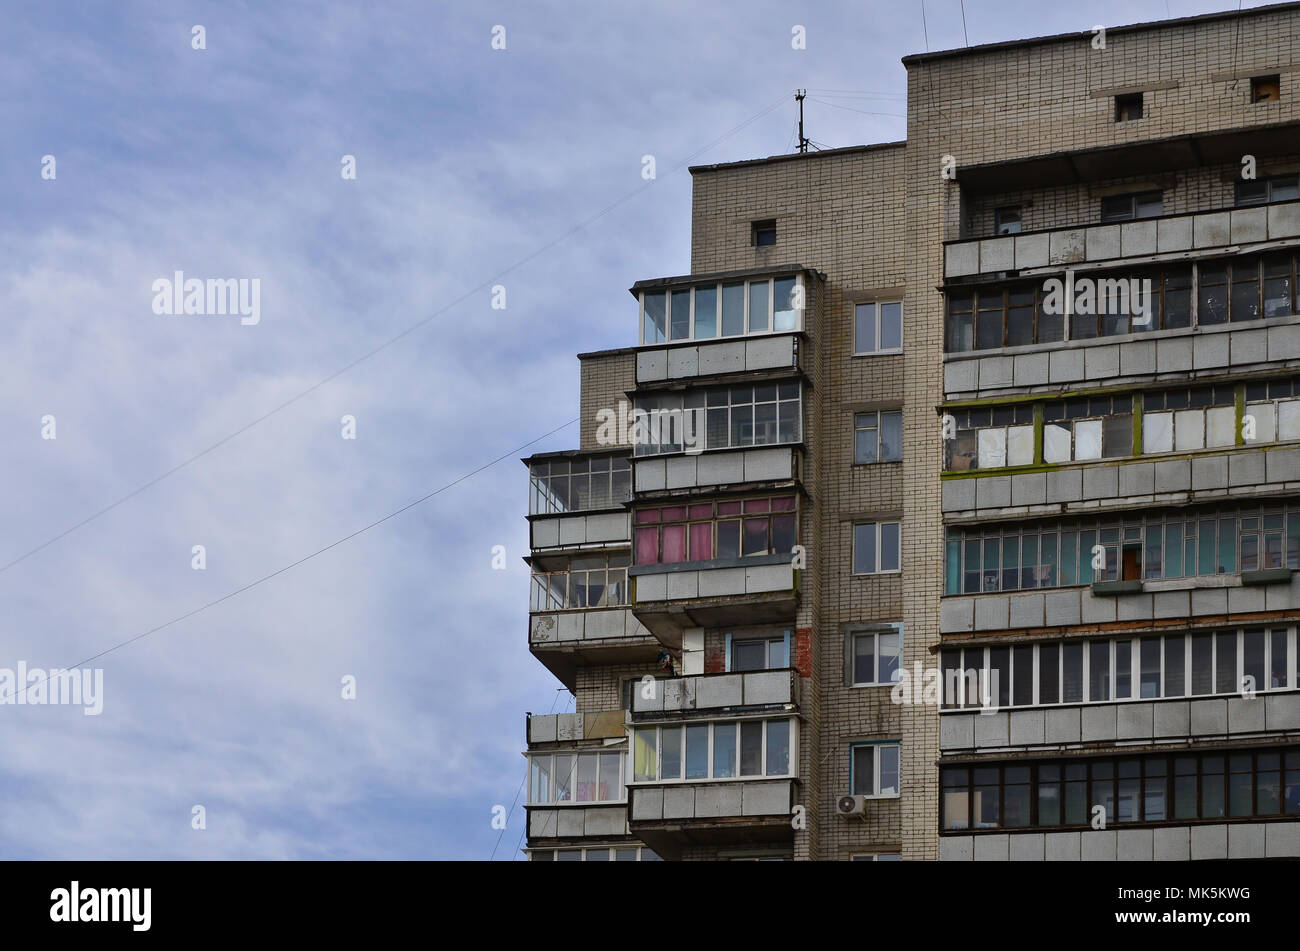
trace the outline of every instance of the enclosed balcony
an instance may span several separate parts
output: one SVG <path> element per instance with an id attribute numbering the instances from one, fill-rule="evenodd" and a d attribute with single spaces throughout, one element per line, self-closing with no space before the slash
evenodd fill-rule
<path id="1" fill-rule="evenodd" d="M 576 548 L 626 543 L 630 538 L 625 507 L 631 496 L 631 463 L 624 450 L 618 453 L 595 453 L 569 452 L 540 454 L 524 460 L 530 471 L 530 544 L 533 550 L 557 548 Z"/>
<path id="2" fill-rule="evenodd" d="M 795 567 L 797 532 L 797 497 L 792 494 L 766 494 L 737 498 L 723 498 L 668 505 L 638 505 L 635 511 L 634 565 L 628 569 L 632 584 L 632 608 L 639 620 L 669 646 L 680 647 L 682 631 L 687 628 L 710 628 L 793 621 L 798 601 L 798 573 Z"/>
<path id="3" fill-rule="evenodd" d="M 638 726 L 634 729 L 629 798 L 629 826 L 632 832 L 662 855 L 675 859 L 686 846 L 699 845 L 731 847 L 790 842 L 793 838 L 792 813 L 798 780 L 798 719 L 788 715 Z"/>
<path id="4" fill-rule="evenodd" d="M 590 713 L 530 716 L 527 723 L 529 773 L 527 803 L 529 846 L 550 840 L 580 841 L 585 838 L 598 838 L 607 841 L 628 835 L 625 779 L 627 758 L 623 710 Z"/>

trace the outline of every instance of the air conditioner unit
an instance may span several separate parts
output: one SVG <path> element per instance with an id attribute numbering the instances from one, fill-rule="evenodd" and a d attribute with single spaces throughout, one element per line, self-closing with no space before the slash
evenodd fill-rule
<path id="1" fill-rule="evenodd" d="M 866 799 L 865 795 L 843 795 L 837 801 L 837 812 L 841 815 L 847 816 L 858 815 L 863 815 L 865 811 Z"/>

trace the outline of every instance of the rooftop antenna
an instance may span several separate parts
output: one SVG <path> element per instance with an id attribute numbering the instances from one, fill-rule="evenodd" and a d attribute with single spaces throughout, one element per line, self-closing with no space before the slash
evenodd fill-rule
<path id="1" fill-rule="evenodd" d="M 798 140 L 798 152 L 807 154 L 809 141 L 804 135 L 803 110 L 803 102 L 806 95 L 806 89 L 798 89 L 795 94 L 795 98 L 799 105 Z"/>

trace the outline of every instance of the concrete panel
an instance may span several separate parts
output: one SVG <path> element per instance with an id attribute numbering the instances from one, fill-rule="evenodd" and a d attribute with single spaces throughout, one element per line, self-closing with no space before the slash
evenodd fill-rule
<path id="1" fill-rule="evenodd" d="M 634 462 L 634 487 L 637 492 L 663 490 L 666 484 L 666 472 L 664 460 L 660 459 L 653 460 L 640 460 Z"/>
<path id="2" fill-rule="evenodd" d="M 1045 594 L 1045 624 L 1049 626 L 1059 626 L 1081 624 L 1080 591 L 1050 591 Z"/>
<path id="3" fill-rule="evenodd" d="M 1050 233 L 1049 254 L 1049 264 L 1057 264 L 1078 263 L 1084 261 L 1086 256 L 1086 241 L 1084 229 L 1070 229 Z"/>
<path id="4" fill-rule="evenodd" d="M 631 817 L 633 821 L 659 819 L 663 818 L 664 798 L 664 788 L 640 788 L 631 791 L 632 799 L 632 810 Z"/>
<path id="5" fill-rule="evenodd" d="M 787 480 L 793 477 L 793 468 L 792 464 L 793 452 L 790 448 L 775 448 L 771 449 L 753 450 L 744 452 L 744 461 L 745 481 L 778 480 Z"/>
<path id="6" fill-rule="evenodd" d="M 1228 612 L 1233 613 L 1244 613 L 1261 611 L 1265 610 L 1265 589 L 1261 587 L 1234 587 L 1226 589 L 1228 597 Z"/>
<path id="7" fill-rule="evenodd" d="M 672 489 L 692 488 L 697 485 L 697 457 L 693 455 L 671 457 L 665 460 L 665 483 L 667 488 Z"/>
<path id="8" fill-rule="evenodd" d="M 1240 364 L 1263 362 L 1267 361 L 1267 330 L 1261 329 L 1244 331 L 1238 330 L 1228 335 L 1230 339 L 1229 351 L 1231 363 L 1235 365 Z"/>
<path id="9" fill-rule="evenodd" d="M 667 370 L 668 377 L 673 379 L 697 376 L 699 371 L 699 347 L 681 347 L 668 351 Z"/>
<path id="10" fill-rule="evenodd" d="M 1119 496 L 1139 496 L 1150 495 L 1154 493 L 1154 463 L 1129 463 L 1119 467 Z"/>
<path id="11" fill-rule="evenodd" d="M 1219 247 L 1231 243 L 1231 224 L 1229 212 L 1216 212 L 1193 215 L 1193 243 L 1196 248 Z"/>
<path id="12" fill-rule="evenodd" d="M 1013 375 L 1013 359 L 1009 356 L 1003 357 L 984 357 L 979 360 L 979 379 L 978 384 L 980 388 L 1000 388 L 1012 385 Z"/>
<path id="13" fill-rule="evenodd" d="M 1153 705 L 1149 703 L 1126 703 L 1117 705 L 1116 718 L 1116 739 L 1136 739 L 1149 738 L 1153 736 Z"/>
<path id="14" fill-rule="evenodd" d="M 638 382 L 646 382 L 661 381 L 667 379 L 667 356 L 665 350 L 650 350 L 638 352 L 636 356 L 636 378 Z"/>
<path id="15" fill-rule="evenodd" d="M 976 507 L 981 509 L 1005 507 L 1010 505 L 1011 478 L 1004 476 L 1000 477 L 983 477 L 972 480 L 976 485 Z"/>
<path id="16" fill-rule="evenodd" d="M 1261 450 L 1254 451 L 1236 451 L 1229 455 L 1228 479 L 1231 487 L 1259 485 L 1265 481 L 1265 452 Z"/>
<path id="17" fill-rule="evenodd" d="M 1016 506 L 1037 505 L 1044 504 L 1046 500 L 1046 472 L 1030 473 L 1012 475 L 1011 505 Z"/>
<path id="18" fill-rule="evenodd" d="M 744 455 L 739 453 L 712 454 L 706 453 L 697 458 L 697 482 L 702 485 L 719 485 L 744 481 Z"/>
<path id="19" fill-rule="evenodd" d="M 1257 695 L 1249 699 L 1238 697 L 1228 698 L 1228 733 L 1235 734 L 1261 732 L 1266 728 L 1266 704 L 1261 696 Z"/>
<path id="20" fill-rule="evenodd" d="M 714 597 L 743 594 L 745 590 L 745 567 L 713 569 L 700 572 L 700 597 Z M 638 588 L 643 577 L 638 578 Z"/>
<path id="21" fill-rule="evenodd" d="M 1080 715 L 1079 708 L 1046 709 L 1046 743 L 1076 743 L 1080 741 L 1081 732 Z"/>
<path id="22" fill-rule="evenodd" d="M 626 810 L 620 806 L 616 808 L 591 808 L 584 810 L 582 836 L 613 836 L 625 834 L 627 825 L 627 817 Z"/>
<path id="23" fill-rule="evenodd" d="M 1153 617 L 1157 619 L 1178 618 L 1184 618 L 1189 616 L 1190 597 L 1188 591 L 1170 591 L 1166 592 L 1156 592 L 1153 596 Z"/>
<path id="24" fill-rule="evenodd" d="M 1121 226 L 1121 252 L 1123 256 L 1128 257 L 1153 254 L 1157 253 L 1157 222 L 1153 220 L 1126 223 Z"/>
<path id="25" fill-rule="evenodd" d="M 1293 730 L 1300 729 L 1300 694 L 1269 695 L 1265 697 L 1265 710 L 1266 728 L 1271 731 L 1276 730 Z"/>
<path id="26" fill-rule="evenodd" d="M 978 385 L 978 359 L 952 360 L 945 364 L 944 375 L 944 383 L 945 391 L 949 393 L 958 392 L 968 392 L 976 390 Z"/>
<path id="27" fill-rule="evenodd" d="M 1223 699 L 1191 700 L 1190 705 L 1190 734 L 1194 736 L 1223 735 L 1227 733 L 1227 701 Z"/>
<path id="28" fill-rule="evenodd" d="M 1264 858 L 1266 853 L 1265 830 L 1264 824 L 1258 823 L 1249 824 L 1233 824 L 1228 826 L 1228 858 L 1234 859 Z"/>
<path id="29" fill-rule="evenodd" d="M 698 679 L 696 692 L 697 709 L 707 709 L 741 705 L 743 701 L 742 678 L 739 674 L 703 676 Z"/>
<path id="30" fill-rule="evenodd" d="M 739 785 L 715 785 L 706 784 L 695 787 L 695 814 L 697 818 L 712 818 L 741 815 L 741 789 Z"/>
<path id="31" fill-rule="evenodd" d="M 1078 381 L 1085 378 L 1083 352 L 1080 350 L 1054 350 L 1049 352 L 1049 382 L 1054 384 Z"/>
<path id="32" fill-rule="evenodd" d="M 695 816 L 695 787 L 691 786 L 667 787 L 663 790 L 663 819 L 689 819 Z"/>
<path id="33" fill-rule="evenodd" d="M 1046 472 L 1046 502 L 1053 503 L 1079 501 L 1082 497 L 1082 486 L 1083 470 L 1078 467 L 1050 471 Z"/>
<path id="34" fill-rule="evenodd" d="M 1274 449 L 1266 452 L 1266 481 L 1271 483 L 1288 481 L 1300 479 L 1300 449 Z"/>
<path id="35" fill-rule="evenodd" d="M 1148 620 L 1153 617 L 1153 596 L 1149 594 L 1128 594 L 1115 596 L 1116 608 L 1116 620 L 1123 621 Z"/>
<path id="36" fill-rule="evenodd" d="M 1192 457 L 1192 490 L 1197 491 L 1223 489 L 1227 487 L 1227 458 L 1223 456 Z"/>
<path id="37" fill-rule="evenodd" d="M 940 601 L 940 633 L 955 633 L 972 631 L 974 627 L 974 600 L 969 598 L 945 598 Z"/>
<path id="38" fill-rule="evenodd" d="M 667 592 L 669 599 L 687 599 L 699 597 L 699 572 L 692 571 L 669 573 L 665 575 L 668 587 Z"/>
<path id="39" fill-rule="evenodd" d="M 585 814 L 585 810 L 576 808 L 556 809 L 557 823 L 557 834 L 562 837 L 578 837 L 583 835 Z"/>
<path id="40" fill-rule="evenodd" d="M 794 570 L 791 564 L 778 564 L 745 568 L 745 593 L 751 594 L 794 590 Z"/>
<path id="41" fill-rule="evenodd" d="M 1161 373 L 1178 372 L 1184 372 L 1192 369 L 1193 361 L 1193 338 L 1188 336 L 1157 340 L 1157 372 Z"/>
<path id="42" fill-rule="evenodd" d="M 664 696 L 664 711 L 687 710 L 692 710 L 696 708 L 696 678 L 667 678 L 659 682 Z"/>
<path id="43" fill-rule="evenodd" d="M 1081 833 L 1081 861 L 1115 861 L 1117 856 L 1117 835 L 1115 830 L 1089 830 Z"/>
<path id="44" fill-rule="evenodd" d="M 1045 740 L 1045 710 L 1012 711 L 1009 714 L 1010 745 L 1017 746 L 1042 745 Z"/>
<path id="45" fill-rule="evenodd" d="M 1198 370 L 1224 367 L 1228 365 L 1229 357 L 1228 335 L 1223 333 L 1201 335 L 1193 338 L 1193 368 Z"/>
<path id="46" fill-rule="evenodd" d="M 1008 713 L 1004 711 L 992 714 L 974 714 L 974 735 L 976 748 L 995 747 L 1006 747 L 1009 743 Z"/>
<path id="47" fill-rule="evenodd" d="M 1158 251 L 1162 253 L 1189 250 L 1192 246 L 1192 222 L 1190 216 L 1157 220 L 1158 235 L 1157 240 Z"/>
<path id="48" fill-rule="evenodd" d="M 952 244 L 945 246 L 945 277 L 958 277 L 979 273 L 979 243 L 975 241 Z"/>
<path id="49" fill-rule="evenodd" d="M 745 363 L 745 341 L 729 341 L 699 347 L 699 375 L 708 375 L 743 371 Z"/>
<path id="50" fill-rule="evenodd" d="M 1158 861 L 1190 861 L 1190 829 L 1185 828 L 1159 828 L 1154 830 L 1154 849 L 1153 860 Z"/>
<path id="51" fill-rule="evenodd" d="M 791 674 L 787 671 L 770 671 L 745 674 L 743 683 L 744 703 L 748 705 L 769 704 L 779 704 L 791 702 Z"/>
<path id="52" fill-rule="evenodd" d="M 1119 225 L 1108 225 L 1088 228 L 1086 232 L 1086 256 L 1088 261 L 1110 260 L 1121 256 L 1121 230 Z"/>
<path id="53" fill-rule="evenodd" d="M 1088 624 L 1113 622 L 1117 620 L 1116 598 L 1112 596 L 1095 597 L 1089 589 L 1083 589 L 1079 592 L 1081 605 L 1082 623 Z"/>
<path id="54" fill-rule="evenodd" d="M 746 370 L 753 370 L 789 367 L 794 366 L 794 336 L 769 336 L 746 340 Z"/>
<path id="55" fill-rule="evenodd" d="M 1116 706 L 1111 704 L 1102 705 L 1088 705 L 1081 708 L 1081 738 L 1083 742 L 1109 741 L 1116 739 Z"/>
<path id="56" fill-rule="evenodd" d="M 974 861 L 1007 861 L 1009 857 L 1009 849 L 1008 834 L 987 834 L 974 837 Z"/>
<path id="57" fill-rule="evenodd" d="M 1152 829 L 1132 829 L 1130 830 L 1116 830 L 1117 836 L 1117 859 L 1121 861 L 1151 861 L 1154 856 L 1154 838 Z"/>
<path id="58" fill-rule="evenodd" d="M 631 537 L 629 517 L 628 513 L 609 513 L 587 516 L 586 521 L 587 542 L 629 541 Z"/>
<path id="59" fill-rule="evenodd" d="M 582 516 L 559 518 L 559 545 L 579 545 L 586 543 L 586 519 Z"/>
<path id="60" fill-rule="evenodd" d="M 960 749 L 969 749 L 974 747 L 974 721 L 980 714 L 966 714 L 945 714 L 940 716 L 940 748 L 945 750 Z"/>
<path id="61" fill-rule="evenodd" d="M 580 740 L 584 738 L 584 718 L 582 714 L 576 713 L 557 715 L 556 728 L 556 740 L 563 741 Z"/>
<path id="62" fill-rule="evenodd" d="M 971 861 L 973 856 L 973 836 L 942 836 L 939 841 L 939 861 Z"/>
<path id="63" fill-rule="evenodd" d="M 1294 324 L 1285 326 L 1268 328 L 1268 360 L 1274 361 L 1300 358 L 1300 325 Z"/>
<path id="64" fill-rule="evenodd" d="M 1279 238 L 1300 236 L 1300 206 L 1293 204 L 1269 205 L 1267 226 L 1269 238 L 1275 240 Z"/>
<path id="65" fill-rule="evenodd" d="M 1266 843 L 1265 857 L 1270 858 L 1300 857 L 1300 823 L 1292 822 L 1276 822 L 1267 824 L 1265 833 Z"/>
<path id="66" fill-rule="evenodd" d="M 1009 627 L 1009 597 L 1002 595 L 982 597 L 975 599 L 975 629 L 979 631 L 1004 629 Z"/>
<path id="67" fill-rule="evenodd" d="M 1044 626 L 1044 596 L 1041 592 L 1024 595 L 1011 595 L 1010 600 L 1010 621 L 1009 626 L 1013 628 Z"/>
<path id="68" fill-rule="evenodd" d="M 1047 861 L 1079 861 L 1081 853 L 1080 838 L 1081 832 L 1060 832 L 1058 833 L 1046 833 L 1044 837 L 1045 855 Z"/>
<path id="69" fill-rule="evenodd" d="M 1009 856 L 1011 861 L 1045 861 L 1045 844 L 1044 835 L 1040 833 L 1010 834 L 1010 841 Z"/>
<path id="70" fill-rule="evenodd" d="M 1009 237 L 980 240 L 980 273 L 986 273 L 1012 270 L 1016 268 L 1014 252 L 1014 239 Z"/>
<path id="71" fill-rule="evenodd" d="M 638 603 L 667 600 L 667 574 L 649 574 L 636 577 L 635 581 L 636 587 L 636 599 Z"/>
<path id="72" fill-rule="evenodd" d="M 1114 345 L 1088 347 L 1085 351 L 1085 371 L 1087 378 L 1091 381 L 1101 381 L 1119 376 L 1119 347 Z"/>
<path id="73" fill-rule="evenodd" d="M 1190 459 L 1184 458 L 1180 459 L 1159 461 L 1155 463 L 1154 478 L 1154 491 L 1158 493 L 1181 492 L 1189 490 L 1191 485 L 1191 472 Z"/>
<path id="74" fill-rule="evenodd" d="M 1189 703 L 1184 700 L 1167 700 L 1154 704 L 1153 736 L 1157 737 L 1180 736 L 1186 736 L 1189 731 Z"/>
<path id="75" fill-rule="evenodd" d="M 1139 340 L 1130 342 L 1120 349 L 1120 373 L 1125 376 L 1154 374 L 1156 370 L 1155 342 L 1148 340 Z"/>
<path id="76" fill-rule="evenodd" d="M 1015 386 L 1034 386 L 1048 383 L 1049 377 L 1049 354 L 1045 352 L 1016 355 L 1013 362 L 1013 381 Z"/>
<path id="77" fill-rule="evenodd" d="M 1049 260 L 1049 235 L 1045 233 L 1015 236 L 1015 268 L 1022 269 L 1047 266 Z"/>
<path id="78" fill-rule="evenodd" d="M 1227 613 L 1227 588 L 1199 588 L 1190 590 L 1191 616 L 1209 616 Z"/>
<path id="79" fill-rule="evenodd" d="M 1191 838 L 1190 859 L 1195 860 L 1223 859 L 1227 858 L 1227 825 L 1206 825 L 1204 826 L 1193 826 L 1190 830 Z"/>
<path id="80" fill-rule="evenodd" d="M 1082 491 L 1084 499 L 1114 499 L 1118 493 L 1118 467 L 1111 465 L 1092 465 L 1083 469 Z"/>
<path id="81" fill-rule="evenodd" d="M 970 510 L 975 507 L 975 479 L 951 479 L 942 482 L 942 507 L 944 512 L 953 512 Z"/>
<path id="82" fill-rule="evenodd" d="M 1230 239 L 1232 243 L 1262 242 L 1268 239 L 1267 216 L 1267 210 L 1264 206 L 1255 208 L 1240 209 L 1231 211 L 1230 234 Z"/>
<path id="83" fill-rule="evenodd" d="M 545 810 L 531 809 L 528 813 L 529 837 L 534 838 L 543 838 L 557 836 L 558 823 L 557 810 Z"/>
<path id="84" fill-rule="evenodd" d="M 786 781 L 776 783 L 747 783 L 742 786 L 742 816 L 786 815 L 790 814 L 790 786 Z"/>

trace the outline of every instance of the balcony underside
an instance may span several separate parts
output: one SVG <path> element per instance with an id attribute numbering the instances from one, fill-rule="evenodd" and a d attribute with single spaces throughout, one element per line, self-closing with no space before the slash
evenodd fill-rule
<path id="1" fill-rule="evenodd" d="M 1293 154 L 1300 123 L 1281 124 L 1178 136 L 1142 142 L 1124 143 L 1100 148 L 1063 151 L 1049 155 L 962 167 L 956 177 L 965 191 L 980 193 L 994 193 L 1043 188 L 1165 172 L 1186 168 L 1239 162 L 1244 154 L 1266 157 Z"/>
<path id="2" fill-rule="evenodd" d="M 681 647 L 682 631 L 693 628 L 711 628 L 742 627 L 794 622 L 798 605 L 797 591 L 789 590 L 759 594 L 638 603 L 633 609 L 635 617 L 666 646 L 678 651 Z"/>
<path id="3" fill-rule="evenodd" d="M 530 645 L 531 652 L 547 669 L 571 691 L 575 689 L 576 670 L 581 667 L 611 665 L 650 665 L 656 661 L 665 646 L 653 637 L 625 637 L 599 641 L 535 643 Z"/>
<path id="4" fill-rule="evenodd" d="M 778 817 L 761 820 L 745 817 L 730 817 L 718 819 L 666 822 L 632 823 L 630 827 L 634 835 L 661 856 L 673 860 L 679 859 L 683 850 L 693 847 L 734 848 L 769 845 L 790 845 L 793 841 L 793 831 L 789 817 Z"/>

